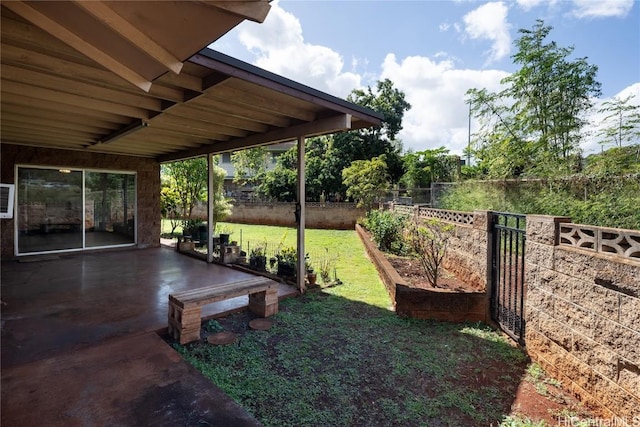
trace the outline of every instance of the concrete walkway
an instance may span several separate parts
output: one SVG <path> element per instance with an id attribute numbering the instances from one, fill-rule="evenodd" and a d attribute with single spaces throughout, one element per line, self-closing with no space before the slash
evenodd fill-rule
<path id="1" fill-rule="evenodd" d="M 185 361 L 155 333 L 167 327 L 167 301 L 169 293 L 214 283 L 226 283 L 251 276 L 247 273 L 184 256 L 166 248 L 145 249 L 33 258 L 29 260 L 1 262 L 2 320 L 1 424 L 9 426 L 74 425 L 203 425 L 240 426 L 260 424 Z M 214 316 L 241 309 L 247 305 L 247 296 L 209 305 L 203 316 Z M 280 296 L 295 294 L 295 289 L 281 285 Z"/>

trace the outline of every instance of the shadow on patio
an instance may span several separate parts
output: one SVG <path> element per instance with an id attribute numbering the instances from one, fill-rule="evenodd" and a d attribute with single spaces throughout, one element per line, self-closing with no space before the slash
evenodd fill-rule
<path id="1" fill-rule="evenodd" d="M 222 284 L 251 277 L 250 274 L 180 255 L 167 247 L 70 255 L 37 257 L 2 263 L 2 420 L 2 424 L 17 425 L 123 424 L 190 424 L 205 421 L 213 425 L 253 425 L 258 424 L 246 412 L 189 366 L 155 334 L 167 327 L 168 293 L 216 283 Z M 247 296 L 208 305 L 203 311 L 203 318 L 239 310 L 247 306 Z M 279 297 L 295 294 L 295 289 L 281 284 Z"/>

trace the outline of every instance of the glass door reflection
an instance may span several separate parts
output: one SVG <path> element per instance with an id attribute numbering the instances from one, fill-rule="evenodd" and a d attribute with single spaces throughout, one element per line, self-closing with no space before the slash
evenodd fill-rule
<path id="1" fill-rule="evenodd" d="M 18 168 L 18 253 L 28 253 L 60 250 L 79 249 L 83 248 L 82 199 L 82 171 L 63 169 Z"/>
<path id="2" fill-rule="evenodd" d="M 95 247 L 131 244 L 135 242 L 135 175 L 113 172 L 97 172 L 87 171 L 85 179 L 85 240 L 86 247 Z"/>

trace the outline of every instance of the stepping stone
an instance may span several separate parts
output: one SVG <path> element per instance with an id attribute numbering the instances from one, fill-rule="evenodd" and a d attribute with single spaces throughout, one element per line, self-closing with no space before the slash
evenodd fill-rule
<path id="1" fill-rule="evenodd" d="M 208 336 L 207 340 L 209 344 L 216 345 L 226 345 L 231 344 L 237 341 L 237 336 L 234 332 L 222 331 L 224 332 L 219 332 Z"/>
<path id="2" fill-rule="evenodd" d="M 253 320 L 249 322 L 249 327 L 254 330 L 269 330 L 272 326 L 274 323 L 274 321 L 270 319 L 266 318 L 259 318 Z"/>

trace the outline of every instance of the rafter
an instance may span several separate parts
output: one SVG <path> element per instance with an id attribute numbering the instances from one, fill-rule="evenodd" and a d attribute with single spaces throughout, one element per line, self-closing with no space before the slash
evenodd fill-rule
<path id="1" fill-rule="evenodd" d="M 85 55 L 146 92 L 148 92 L 152 83 L 136 72 L 86 41 L 60 24 L 29 5 L 21 1 L 11 1 L 9 2 L 2 2 L 4 6 L 31 22 Z"/>
<path id="2" fill-rule="evenodd" d="M 207 1 L 206 3 L 218 8 L 235 14 L 258 23 L 262 23 L 266 17 L 270 9 L 269 0 L 239 1 Z"/>
<path id="3" fill-rule="evenodd" d="M 116 103 L 88 98 L 81 95 L 68 94 L 49 89 L 41 88 L 37 88 L 26 84 L 9 81 L 3 81 L 2 86 L 2 91 L 6 92 L 59 103 L 72 105 L 83 108 L 89 108 L 110 113 L 144 119 L 148 119 L 148 111 L 144 109 Z"/>
<path id="4" fill-rule="evenodd" d="M 95 17 L 116 32 L 149 55 L 174 73 L 179 74 L 184 64 L 177 58 L 163 47 L 150 38 L 118 14 L 106 4 L 101 1 L 80 1 L 76 0 L 75 3 Z"/>
<path id="5" fill-rule="evenodd" d="M 159 161 L 164 162 L 186 158 L 199 156 L 211 153 L 220 153 L 228 151 L 232 151 L 241 148 L 248 148 L 292 140 L 302 136 L 308 137 L 351 129 L 351 116 L 347 114 L 342 114 L 286 128 L 283 128 L 260 134 L 256 134 L 241 138 L 237 138 L 194 149 L 168 155 L 160 156 Z"/>
<path id="6" fill-rule="evenodd" d="M 161 102 L 138 91 L 137 93 L 130 93 L 112 89 L 108 89 L 97 85 L 75 81 L 68 78 L 55 76 L 47 73 L 2 64 L 1 69 L 3 78 L 12 81 L 17 81 L 31 85 L 35 87 L 39 86 L 64 93 L 86 96 L 87 97 L 145 109 L 159 111 L 161 108 Z"/>

